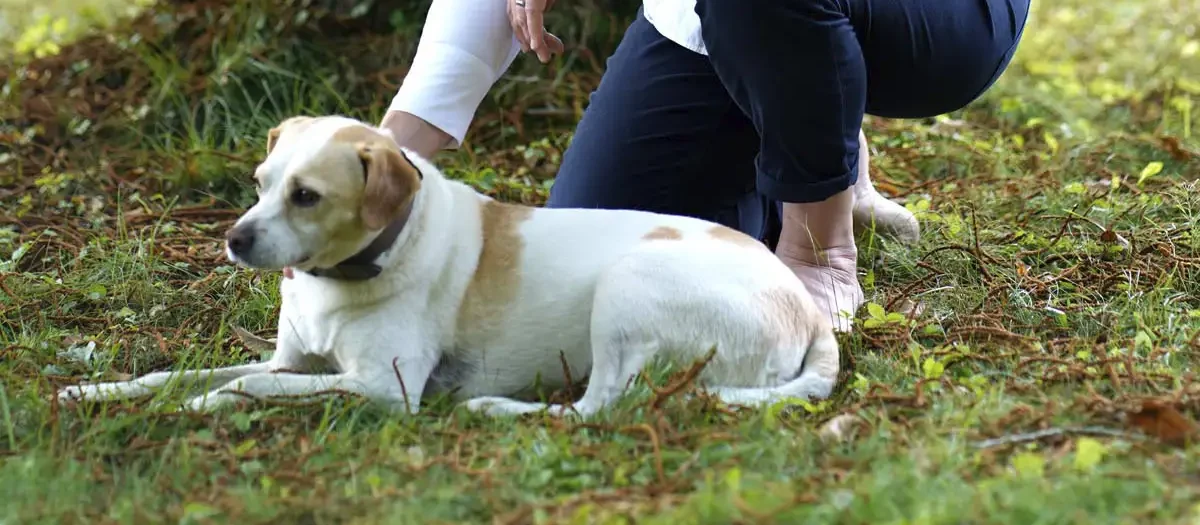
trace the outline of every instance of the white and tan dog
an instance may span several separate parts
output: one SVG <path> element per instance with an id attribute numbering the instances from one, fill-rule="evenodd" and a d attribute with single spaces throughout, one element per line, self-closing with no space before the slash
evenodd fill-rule
<path id="1" fill-rule="evenodd" d="M 725 402 L 752 405 L 792 397 L 815 399 L 830 396 L 839 372 L 839 349 L 829 318 L 817 310 L 803 284 L 764 244 L 731 229 L 697 219 L 634 211 L 534 208 L 501 203 L 441 174 L 431 163 L 397 147 L 388 133 L 347 117 L 291 117 L 269 133 L 266 159 L 254 172 L 260 198 L 226 235 L 228 256 L 241 265 L 295 275 L 281 283 L 282 304 L 275 352 L 268 362 L 214 369 L 153 373 L 131 381 L 74 386 L 60 391 L 60 398 L 114 399 L 149 394 L 172 380 L 199 381 L 212 390 L 189 401 L 190 409 L 212 408 L 248 396 L 309 396 L 335 388 L 416 413 L 423 396 L 446 392 L 472 409 L 495 414 L 516 414 L 546 409 L 546 404 L 520 401 L 538 384 L 553 388 L 564 384 L 564 360 L 574 378 L 588 377 L 586 392 L 573 409 L 589 416 L 617 399 L 630 379 L 657 355 L 685 364 L 717 350 L 698 381 Z"/>

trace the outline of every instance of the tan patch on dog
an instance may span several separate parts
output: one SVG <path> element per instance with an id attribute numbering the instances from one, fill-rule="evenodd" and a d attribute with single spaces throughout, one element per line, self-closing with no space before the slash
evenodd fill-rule
<path id="1" fill-rule="evenodd" d="M 350 126 L 337 130 L 332 136 L 332 140 L 353 145 L 366 168 L 367 174 L 360 213 L 364 225 L 369 229 L 381 229 L 396 219 L 403 208 L 419 189 L 421 176 L 417 168 L 404 154 L 392 138 L 364 126 Z"/>
<path id="2" fill-rule="evenodd" d="M 486 345 L 490 332 L 500 329 L 504 322 L 503 315 L 517 296 L 521 282 L 519 271 L 524 244 L 519 232 L 520 225 L 532 214 L 532 208 L 492 200 L 481 204 L 482 238 L 482 247 L 476 269 L 468 286 L 456 320 L 457 331 L 463 346 L 476 347 Z"/>
<path id="3" fill-rule="evenodd" d="M 719 225 L 713 227 L 708 230 L 709 235 L 718 240 L 735 244 L 743 247 L 750 248 L 767 249 L 765 245 L 756 239 L 740 231 L 724 226 Z"/>
<path id="4" fill-rule="evenodd" d="M 760 306 L 760 311 L 767 326 L 767 331 L 777 344 L 787 345 L 796 343 L 800 339 L 808 335 L 815 325 L 809 326 L 815 320 L 814 305 L 798 292 L 792 289 L 779 287 L 761 291 L 754 295 Z"/>
<path id="5" fill-rule="evenodd" d="M 290 135 L 300 133 L 315 122 L 318 118 L 306 116 L 295 116 L 284 120 L 278 125 L 267 132 L 266 151 L 268 155 L 277 145 L 285 132 Z"/>
<path id="6" fill-rule="evenodd" d="M 660 226 L 645 234 L 642 238 L 645 240 L 679 240 L 683 238 L 682 232 L 675 228 L 667 226 Z"/>

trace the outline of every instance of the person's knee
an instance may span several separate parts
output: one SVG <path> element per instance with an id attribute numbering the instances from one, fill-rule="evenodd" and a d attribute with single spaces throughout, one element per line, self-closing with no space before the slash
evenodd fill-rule
<path id="1" fill-rule="evenodd" d="M 589 169 L 586 162 L 570 165 L 564 164 L 564 169 L 560 169 L 551 187 L 545 206 L 551 208 L 605 208 L 620 207 L 629 200 L 629 195 L 610 184 L 606 184 L 595 172 Z"/>
<path id="2" fill-rule="evenodd" d="M 565 153 L 545 206 L 553 208 L 639 208 L 649 205 L 648 198 L 649 189 L 636 183 L 646 179 L 628 176 L 637 168 L 636 160 L 616 153 L 625 149 L 611 134 L 595 132 L 608 127 L 603 125 L 607 116 L 591 115 L 592 119 L 581 123 L 579 133 Z"/>

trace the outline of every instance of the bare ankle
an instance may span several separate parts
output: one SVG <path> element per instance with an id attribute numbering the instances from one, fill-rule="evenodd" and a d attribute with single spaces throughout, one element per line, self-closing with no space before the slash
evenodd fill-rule
<path id="1" fill-rule="evenodd" d="M 779 245 L 783 246 L 788 245 L 805 248 L 822 250 L 841 247 L 854 247 L 854 240 L 852 211 L 855 199 L 852 191 L 845 190 L 823 201 L 810 203 L 784 203 L 781 231 Z"/>
<path id="2" fill-rule="evenodd" d="M 870 177 L 869 169 L 870 161 L 870 156 L 869 145 L 864 134 L 860 129 L 859 138 L 859 154 L 857 168 L 857 179 L 853 187 L 855 196 L 860 199 L 872 197 L 877 194 Z"/>

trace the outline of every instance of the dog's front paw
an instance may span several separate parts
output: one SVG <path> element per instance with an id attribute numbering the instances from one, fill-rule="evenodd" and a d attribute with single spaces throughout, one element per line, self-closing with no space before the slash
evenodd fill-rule
<path id="1" fill-rule="evenodd" d="M 65 387 L 59 390 L 55 396 L 55 400 L 60 403 L 71 403 L 83 401 L 94 402 L 123 400 L 151 395 L 155 392 L 137 381 L 121 381 L 119 382 L 102 382 L 86 384 L 79 384 Z"/>
<path id="2" fill-rule="evenodd" d="M 465 408 L 470 411 L 484 413 L 492 416 L 492 410 L 497 407 L 500 407 L 509 402 L 510 400 L 498 397 L 479 397 L 460 403 L 460 406 Z"/>
<path id="3" fill-rule="evenodd" d="M 501 397 L 479 397 L 467 401 L 461 404 L 470 411 L 484 413 L 490 416 L 506 416 L 517 415 L 535 412 L 546 409 L 548 405 L 537 403 L 531 403 L 523 402 Z"/>
<path id="4" fill-rule="evenodd" d="M 85 385 L 73 385 L 67 387 L 61 388 L 54 397 L 53 401 L 54 401 L 60 404 L 69 404 L 76 403 L 83 399 Z"/>
<path id="5" fill-rule="evenodd" d="M 500 397 L 481 397 L 466 401 L 461 405 L 472 411 L 485 413 L 490 416 L 512 416 L 545 411 L 549 414 L 558 417 L 573 415 L 577 413 L 564 405 L 549 405 L 541 403 L 524 402 Z"/>
<path id="6" fill-rule="evenodd" d="M 235 401 L 238 396 L 229 393 L 218 391 L 214 391 L 191 398 L 184 402 L 181 407 L 182 411 L 202 413 L 212 412 Z"/>

